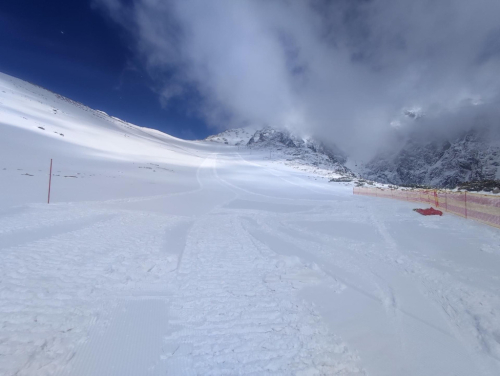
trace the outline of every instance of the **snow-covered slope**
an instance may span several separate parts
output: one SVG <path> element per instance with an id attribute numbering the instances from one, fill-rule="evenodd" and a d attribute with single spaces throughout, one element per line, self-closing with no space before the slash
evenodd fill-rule
<path id="1" fill-rule="evenodd" d="M 261 130 L 247 148 L 206 141 L 183 141 L 157 131 L 138 127 L 14 78 L 0 74 L 0 376 L 243 375 L 410 375 L 500 375 L 500 301 L 498 273 L 500 266 L 499 230 L 451 216 L 432 218 L 419 216 L 411 210 L 415 204 L 352 195 L 351 187 L 316 180 L 319 168 L 287 166 L 296 151 L 298 160 L 323 157 L 342 162 L 336 151 L 272 130 Z M 51 157 L 54 163 L 51 204 L 47 204 L 48 169 Z"/>
<path id="2" fill-rule="evenodd" d="M 157 131 L 133 125 L 36 86 L 0 73 L 0 99 L 2 136 L 0 173 L 1 203 L 12 203 L 41 202 L 46 193 L 49 162 L 53 159 L 54 173 L 52 197 L 54 201 L 78 201 L 104 197 L 116 198 L 142 194 L 136 189 L 146 181 L 151 192 L 163 193 L 165 188 L 159 188 L 161 183 L 167 181 L 171 183 L 167 189 L 183 189 L 185 184 L 176 178 L 176 170 L 192 167 L 201 161 L 196 150 L 207 150 L 208 146 L 201 142 L 197 143 L 187 142 Z"/>
<path id="3" fill-rule="evenodd" d="M 396 153 L 380 155 L 367 164 L 362 174 L 366 178 L 385 183 L 411 185 L 425 185 L 437 187 L 455 188 L 459 183 L 471 181 L 500 179 L 500 143 L 489 137 L 487 131 L 479 129 L 474 129 L 456 138 L 450 140 L 429 142 L 410 139 L 402 149 Z"/>

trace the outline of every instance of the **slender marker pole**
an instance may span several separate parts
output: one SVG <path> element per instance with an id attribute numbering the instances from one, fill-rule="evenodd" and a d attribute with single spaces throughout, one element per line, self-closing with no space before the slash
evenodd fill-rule
<path id="1" fill-rule="evenodd" d="M 48 197 L 48 204 L 50 203 L 50 199 L 51 185 L 52 169 L 52 160 L 51 158 L 50 167 L 49 180 Z"/>
<path id="2" fill-rule="evenodd" d="M 467 213 L 468 215 L 467 210 L 467 190 L 465 193 L 465 217 L 467 220 Z"/>

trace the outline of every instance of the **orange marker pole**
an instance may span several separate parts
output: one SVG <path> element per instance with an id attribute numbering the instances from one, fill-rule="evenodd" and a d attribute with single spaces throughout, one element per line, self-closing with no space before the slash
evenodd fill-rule
<path id="1" fill-rule="evenodd" d="M 467 190 L 465 193 L 465 217 L 467 220 Z"/>
<path id="2" fill-rule="evenodd" d="M 52 169 L 52 160 L 51 158 L 50 167 L 49 180 L 48 197 L 48 204 L 50 203 L 50 199 L 51 185 Z"/>

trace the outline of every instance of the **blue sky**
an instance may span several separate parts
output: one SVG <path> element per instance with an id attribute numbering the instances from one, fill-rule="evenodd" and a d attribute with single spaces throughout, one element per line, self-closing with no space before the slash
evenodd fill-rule
<path id="1" fill-rule="evenodd" d="M 135 59 L 128 33 L 101 12 L 91 7 L 90 1 L 84 0 L 18 0 L 0 2 L 0 71 L 36 84 L 137 125 L 155 128 L 181 138 L 194 139 L 204 138 L 216 131 L 209 129 L 203 120 L 192 115 L 192 99 L 188 95 L 171 100 L 165 107 L 161 105 L 158 94 L 153 91 L 154 82 Z"/>
<path id="2" fill-rule="evenodd" d="M 482 121 L 498 128 L 500 94 L 500 27 L 498 21 L 500 0 L 452 0 L 430 1 L 398 0 L 156 0 L 12 0 L 0 2 L 0 71 L 24 79 L 138 125 L 156 128 L 178 137 L 198 139 L 225 129 L 249 125 L 282 127 L 335 144 L 349 153 L 366 159 L 386 146 L 398 148 L 403 140 L 417 132 L 427 137 L 452 137 Z M 417 122 L 405 115 L 409 111 L 425 114 Z"/>

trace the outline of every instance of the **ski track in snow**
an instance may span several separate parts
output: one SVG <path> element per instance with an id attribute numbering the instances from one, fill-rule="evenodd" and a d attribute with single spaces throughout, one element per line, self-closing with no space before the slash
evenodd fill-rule
<path id="1" fill-rule="evenodd" d="M 290 282 L 281 280 L 281 275 L 289 271 L 279 261 L 263 254 L 251 241 L 238 223 L 237 216 L 225 216 L 214 225 L 212 218 L 198 220 L 190 235 L 177 280 L 179 288 L 173 299 L 171 314 L 177 318 L 171 323 L 182 328 L 166 338 L 167 346 L 175 351 L 166 355 L 170 374 L 272 374 L 353 374 L 358 372 L 354 356 L 321 325 L 319 318 L 309 306 L 301 304 L 293 295 L 294 289 Z M 225 275 L 222 281 L 220 277 L 222 271 Z"/>
<path id="2" fill-rule="evenodd" d="M 197 220 L 191 231 L 177 276 L 178 291 L 172 298 L 171 314 L 176 317 L 171 323 L 182 328 L 166 338 L 167 347 L 172 353 L 164 355 L 167 362 L 168 374 L 281 374 L 286 375 L 292 373 L 307 375 L 322 374 L 361 374 L 355 363 L 356 357 L 321 325 L 320 320 L 311 307 L 301 304 L 294 296 L 294 288 L 291 280 L 283 280 L 282 275 L 293 271 L 262 246 L 258 248 L 239 223 L 239 216 L 215 212 Z M 301 271 L 300 262 L 295 267 Z M 219 217 L 214 222 L 213 215 Z"/>

